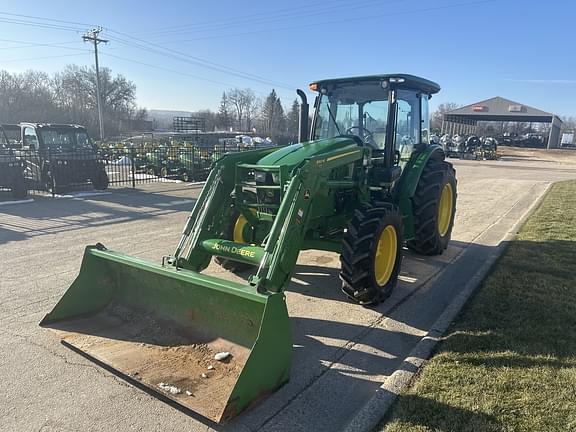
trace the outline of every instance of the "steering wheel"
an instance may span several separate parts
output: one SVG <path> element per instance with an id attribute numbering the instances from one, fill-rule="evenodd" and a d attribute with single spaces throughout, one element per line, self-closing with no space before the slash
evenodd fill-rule
<path id="1" fill-rule="evenodd" d="M 375 144 L 375 141 L 373 136 L 373 132 L 372 132 L 367 129 L 363 127 L 362 129 L 363 131 L 363 135 L 362 140 L 368 143 Z M 348 128 L 347 128 L 345 132 L 346 135 L 358 135 L 352 132 L 355 128 L 356 129 L 360 130 L 360 126 L 352 126 Z"/>

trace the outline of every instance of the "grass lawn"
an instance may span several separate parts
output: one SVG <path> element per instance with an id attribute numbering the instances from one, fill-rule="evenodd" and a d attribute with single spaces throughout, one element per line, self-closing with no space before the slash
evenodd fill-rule
<path id="1" fill-rule="evenodd" d="M 390 413 L 376 430 L 388 432 L 409 431 L 576 431 L 576 180 L 556 184 L 538 209 L 527 222 L 448 332 L 436 352 L 406 392 L 400 396 Z"/>

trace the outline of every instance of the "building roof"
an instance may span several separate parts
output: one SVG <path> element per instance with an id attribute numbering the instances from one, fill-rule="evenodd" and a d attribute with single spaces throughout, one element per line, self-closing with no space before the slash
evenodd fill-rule
<path id="1" fill-rule="evenodd" d="M 555 115 L 529 106 L 497 96 L 489 99 L 465 106 L 445 113 L 445 120 L 450 121 L 455 121 L 463 119 L 478 121 L 505 121 L 528 122 L 551 122 Z"/>
<path id="2" fill-rule="evenodd" d="M 379 75 L 374 75 L 328 79 L 315 81 L 311 84 L 318 84 L 321 86 L 326 84 L 335 83 L 357 82 L 366 81 L 390 81 L 391 78 L 395 78 L 400 79 L 395 83 L 396 87 L 403 88 L 402 87 L 419 89 L 428 94 L 434 94 L 440 92 L 440 86 L 434 82 L 417 76 L 406 74 L 377 74 Z"/>

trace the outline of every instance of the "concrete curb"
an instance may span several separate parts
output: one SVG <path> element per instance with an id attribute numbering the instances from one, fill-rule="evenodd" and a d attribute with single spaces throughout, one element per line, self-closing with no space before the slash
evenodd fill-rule
<path id="1" fill-rule="evenodd" d="M 368 402 L 357 412 L 355 416 L 342 431 L 348 432 L 373 431 L 377 426 L 400 394 L 410 383 L 416 374 L 429 357 L 444 333 L 450 326 L 470 297 L 486 277 L 495 263 L 507 248 L 509 241 L 514 239 L 519 229 L 540 205 L 551 189 L 552 184 L 549 184 L 543 192 L 532 204 L 502 239 L 494 251 L 480 268 L 470 279 L 459 294 L 446 308 L 427 333 L 415 347 L 392 375 L 388 377 Z"/>

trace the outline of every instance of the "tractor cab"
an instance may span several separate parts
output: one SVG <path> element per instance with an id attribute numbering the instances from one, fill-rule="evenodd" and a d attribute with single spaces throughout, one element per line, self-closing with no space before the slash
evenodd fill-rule
<path id="1" fill-rule="evenodd" d="M 352 136 L 361 145 L 369 147 L 375 163 L 389 171 L 393 180 L 402 172 L 395 167 L 403 167 L 410 158 L 414 150 L 429 143 L 429 128 L 428 101 L 433 94 L 438 92 L 440 87 L 431 81 L 410 75 L 381 75 L 318 81 L 310 84 L 310 89 L 319 93 L 315 103 L 315 113 L 311 130 L 311 139 L 315 140 L 345 136 Z"/>

